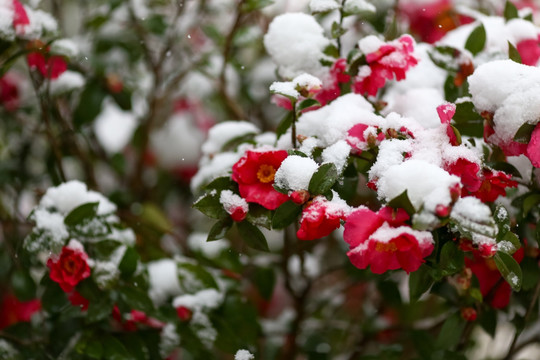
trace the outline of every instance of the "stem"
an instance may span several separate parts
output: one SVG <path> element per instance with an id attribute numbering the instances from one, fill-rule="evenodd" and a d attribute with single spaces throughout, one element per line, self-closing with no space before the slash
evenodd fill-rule
<path id="1" fill-rule="evenodd" d="M 223 62 L 219 77 L 219 91 L 225 103 L 228 112 L 238 120 L 247 120 L 244 112 L 240 106 L 231 98 L 227 92 L 227 87 L 226 70 L 229 62 L 233 39 L 240 25 L 243 14 L 242 7 L 246 0 L 240 0 L 237 5 L 236 12 L 236 16 L 232 28 L 226 36 L 222 55 L 223 59 Z"/>
<path id="2" fill-rule="evenodd" d="M 296 108 L 296 103 L 294 100 L 292 103 L 292 108 L 293 108 L 292 112 L 293 120 L 292 118 L 291 133 L 291 140 L 294 149 L 297 149 L 297 145 L 296 126 L 297 117 Z"/>
<path id="3" fill-rule="evenodd" d="M 540 294 L 540 282 L 538 282 L 535 288 L 534 293 L 528 308 L 524 317 L 524 324 L 526 324 L 530 317 L 532 313 L 534 306 L 536 303 Z M 511 360 L 516 350 L 517 341 L 523 330 L 516 329 L 516 332 L 506 356 L 503 360 Z"/>
<path id="4" fill-rule="evenodd" d="M 342 26 L 344 17 L 343 6 L 345 2 L 345 0 L 342 0 L 341 2 L 341 6 L 339 10 L 339 16 L 340 14 L 339 23 L 339 27 L 341 30 Z M 338 52 L 340 58 L 341 56 L 342 45 L 341 40 L 341 36 L 342 35 L 338 36 L 336 40 L 337 40 Z"/>

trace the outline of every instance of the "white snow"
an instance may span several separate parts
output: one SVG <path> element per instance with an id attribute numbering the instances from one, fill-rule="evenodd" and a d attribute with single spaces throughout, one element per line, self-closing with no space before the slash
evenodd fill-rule
<path id="1" fill-rule="evenodd" d="M 382 40 L 378 37 L 374 35 L 369 35 L 359 40 L 358 45 L 362 53 L 367 54 L 369 54 L 377 51 L 381 46 L 385 44 L 383 40 Z"/>
<path id="2" fill-rule="evenodd" d="M 85 83 L 85 79 L 80 73 L 70 70 L 66 70 L 57 78 L 50 81 L 50 90 L 51 94 L 56 95 L 78 89 L 83 87 Z"/>
<path id="3" fill-rule="evenodd" d="M 300 96 L 300 94 L 295 88 L 295 84 L 292 82 L 273 82 L 270 86 L 270 92 L 282 95 L 296 99 Z"/>
<path id="4" fill-rule="evenodd" d="M 340 8 L 340 4 L 339 4 L 334 0 L 311 0 L 309 6 L 312 13 L 328 12 Z"/>
<path id="5" fill-rule="evenodd" d="M 97 213 L 99 215 L 104 215 L 116 211 L 116 206 L 101 194 L 92 190 L 88 190 L 86 184 L 83 183 L 77 180 L 73 180 L 48 189 L 38 205 L 40 209 L 56 208 L 61 213 L 65 215 L 78 206 L 86 203 L 95 202 L 99 202 Z"/>
<path id="6" fill-rule="evenodd" d="M 208 242 L 207 241 L 208 233 L 193 232 L 188 237 L 188 245 L 191 250 L 195 251 L 199 251 L 205 256 L 209 258 L 213 258 L 217 257 L 220 253 L 230 247 L 229 243 L 224 239 Z"/>
<path id="7" fill-rule="evenodd" d="M 255 359 L 254 355 L 249 352 L 248 350 L 240 349 L 235 353 L 235 357 L 234 360 L 251 360 Z"/>
<path id="8" fill-rule="evenodd" d="M 376 11 L 376 7 L 372 4 L 368 2 L 365 0 L 346 0 L 343 6 L 343 9 L 345 13 L 355 14 L 360 13 L 375 13 Z"/>
<path id="9" fill-rule="evenodd" d="M 249 206 L 246 200 L 237 194 L 234 193 L 230 190 L 223 190 L 220 194 L 219 202 L 220 201 L 227 213 L 232 214 L 237 208 L 241 208 L 247 213 L 249 209 Z"/>
<path id="10" fill-rule="evenodd" d="M 189 294 L 177 296 L 173 301 L 173 305 L 176 309 L 176 307 L 183 306 L 193 311 L 195 310 L 208 309 L 214 309 L 221 305 L 223 301 L 224 297 L 223 293 L 218 292 L 216 289 L 211 288 L 202 290 L 194 294 Z"/>
<path id="11" fill-rule="evenodd" d="M 321 77 L 326 71 L 324 67 L 320 64 L 319 60 L 326 57 L 322 51 L 330 44 L 330 40 L 324 36 L 324 30 L 311 15 L 300 13 L 285 13 L 274 18 L 270 25 L 267 33 L 264 37 L 264 44 L 267 51 L 278 66 L 279 74 L 284 78 L 290 79 L 305 72 Z"/>
<path id="12" fill-rule="evenodd" d="M 150 262 L 147 265 L 150 286 L 149 295 L 155 305 L 161 304 L 168 299 L 167 298 L 176 296 L 182 293 L 179 281 L 177 275 L 177 266 L 175 261 L 171 259 L 162 259 Z"/>
<path id="13" fill-rule="evenodd" d="M 232 166 L 241 158 L 243 154 L 232 152 L 227 152 L 223 153 L 217 154 L 210 158 L 202 158 L 199 166 L 199 170 L 195 176 L 191 179 L 191 190 L 196 193 L 200 187 L 217 177 L 230 174 Z"/>
<path id="14" fill-rule="evenodd" d="M 55 41 L 51 44 L 50 51 L 53 54 L 62 55 L 71 58 L 77 56 L 79 53 L 79 47 L 74 41 L 70 39 L 65 38 L 63 39 L 59 39 Z"/>
<path id="15" fill-rule="evenodd" d="M 294 191 L 299 190 L 307 190 L 311 179 L 313 175 L 318 168 L 318 164 L 313 159 L 299 156 L 297 155 L 291 155 L 284 159 L 277 171 L 276 171 L 274 180 L 276 185 L 281 188 Z"/>
<path id="16" fill-rule="evenodd" d="M 188 113 L 174 114 L 162 127 L 151 134 L 151 147 L 155 154 L 158 162 L 163 168 L 170 169 L 177 167 L 196 167 L 201 156 L 201 147 L 203 143 L 204 136 L 200 129 L 196 126 L 193 118 Z"/>
<path id="17" fill-rule="evenodd" d="M 119 106 L 110 99 L 107 99 L 103 104 L 102 110 L 95 120 L 94 125 L 94 130 L 97 138 L 107 153 L 111 154 L 119 152 L 128 144 L 132 137 L 137 125 L 137 121 L 134 114 L 130 112 L 124 111 L 118 107 Z"/>
<path id="18" fill-rule="evenodd" d="M 203 154 L 208 155 L 220 152 L 224 145 L 229 142 L 229 141 L 242 136 L 250 134 L 257 134 L 261 131 L 256 126 L 251 123 L 244 121 L 228 121 L 217 124 L 209 130 L 208 138 L 202 146 Z"/>
<path id="19" fill-rule="evenodd" d="M 13 40 L 15 33 L 13 27 L 13 19 L 14 13 L 12 0 L 0 0 L 0 38 L 7 40 Z"/>
<path id="20" fill-rule="evenodd" d="M 499 60 L 480 65 L 468 79 L 473 102 L 478 111 L 488 111 L 494 113 L 495 132 L 498 137 L 505 141 L 511 140 L 519 128 L 525 123 L 534 124 L 540 122 L 540 68 L 519 64 L 510 60 Z"/>
<path id="21" fill-rule="evenodd" d="M 460 182 L 459 178 L 448 173 L 439 167 L 430 163 L 419 160 L 410 160 L 395 166 L 390 167 L 379 179 L 377 183 L 379 197 L 387 201 L 389 201 L 398 196 L 406 190 L 409 198 L 413 206 L 418 210 L 423 204 L 426 209 L 433 212 L 438 204 L 447 205 L 451 202 L 450 188 Z"/>
<path id="22" fill-rule="evenodd" d="M 351 147 L 347 143 L 345 140 L 340 140 L 335 143 L 324 149 L 321 155 L 323 162 L 328 163 L 333 163 L 336 167 L 339 174 L 344 170 L 345 165 L 347 164 L 347 160 L 351 151 Z"/>

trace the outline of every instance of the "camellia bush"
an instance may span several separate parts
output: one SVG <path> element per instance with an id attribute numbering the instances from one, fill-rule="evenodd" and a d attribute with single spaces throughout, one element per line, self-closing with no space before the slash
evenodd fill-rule
<path id="1" fill-rule="evenodd" d="M 138 359 L 314 359 L 540 359 L 540 25 L 540 10 L 534 1 L 412 0 L 94 0 L 0 0 L 0 359 Z"/>

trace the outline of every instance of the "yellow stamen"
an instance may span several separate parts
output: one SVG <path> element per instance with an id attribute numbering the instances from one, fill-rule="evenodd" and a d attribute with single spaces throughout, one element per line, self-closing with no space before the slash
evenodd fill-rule
<path id="1" fill-rule="evenodd" d="M 266 164 L 262 164 L 259 168 L 259 169 L 257 173 L 257 177 L 261 183 L 268 183 L 273 182 L 276 171 L 274 167 L 270 165 Z"/>
<path id="2" fill-rule="evenodd" d="M 377 242 L 376 247 L 376 251 L 381 252 L 396 252 L 398 249 L 394 242 L 388 243 Z"/>

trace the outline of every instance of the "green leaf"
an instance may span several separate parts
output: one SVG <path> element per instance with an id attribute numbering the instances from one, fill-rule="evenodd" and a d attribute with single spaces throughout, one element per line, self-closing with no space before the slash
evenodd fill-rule
<path id="1" fill-rule="evenodd" d="M 88 323 L 95 323 L 109 318 L 113 310 L 114 302 L 109 298 L 108 294 L 101 293 L 103 294 L 95 300 L 89 301 L 89 304 L 86 315 L 86 319 Z"/>
<path id="2" fill-rule="evenodd" d="M 122 300 L 132 309 L 139 310 L 149 314 L 151 312 L 155 309 L 152 302 L 145 291 L 138 288 L 125 286 L 119 289 L 119 293 Z"/>
<path id="3" fill-rule="evenodd" d="M 35 299 L 36 295 L 36 285 L 34 281 L 28 272 L 22 269 L 18 269 L 13 272 L 11 276 L 11 286 L 12 286 L 16 296 L 20 301 L 29 301 Z"/>
<path id="4" fill-rule="evenodd" d="M 474 56 L 484 49 L 486 41 L 486 32 L 482 23 L 472 31 L 465 44 L 465 49 L 469 50 Z"/>
<path id="5" fill-rule="evenodd" d="M 504 236 L 501 237 L 500 241 L 498 240 L 500 250 L 510 255 L 511 255 L 521 247 L 521 244 L 519 239 L 518 236 L 513 233 L 509 231 L 509 232 L 505 233 Z M 506 243 L 499 243 L 502 242 L 506 242 L 511 244 L 511 246 L 501 246 L 505 244 Z"/>
<path id="6" fill-rule="evenodd" d="M 409 278 L 409 294 L 410 302 L 413 303 L 417 301 L 431 286 L 433 284 L 433 280 L 430 274 L 430 268 L 423 264 L 417 271 L 410 273 Z"/>
<path id="7" fill-rule="evenodd" d="M 276 276 L 274 270 L 271 268 L 256 267 L 253 273 L 252 283 L 257 287 L 260 294 L 266 301 L 271 299 L 276 281 Z"/>
<path id="8" fill-rule="evenodd" d="M 56 282 L 48 281 L 44 292 L 41 297 L 41 301 L 43 309 L 49 313 L 59 313 L 62 309 L 66 308 L 70 304 L 64 291 L 60 287 Z"/>
<path id="9" fill-rule="evenodd" d="M 218 286 L 213 276 L 203 267 L 201 265 L 188 263 L 180 263 L 177 265 L 178 273 L 178 277 L 181 285 L 183 289 L 187 292 L 193 292 L 205 289 L 210 288 L 218 289 Z"/>
<path id="10" fill-rule="evenodd" d="M 414 214 L 416 211 L 409 198 L 407 192 L 407 190 L 406 190 L 398 196 L 393 199 L 389 202 L 388 201 L 388 206 L 393 207 L 391 208 L 397 209 L 401 208 L 403 209 L 410 215 Z"/>
<path id="11" fill-rule="evenodd" d="M 68 226 L 74 226 L 82 223 L 85 219 L 90 219 L 96 216 L 99 204 L 99 202 L 94 202 L 90 203 L 83 204 L 77 207 L 70 212 L 64 219 L 64 224 Z"/>
<path id="12" fill-rule="evenodd" d="M 508 41 L 509 55 L 509 59 L 517 63 L 522 64 L 522 61 L 521 56 L 513 44 Z"/>
<path id="13" fill-rule="evenodd" d="M 129 353 L 124 345 L 117 339 L 110 335 L 106 336 L 101 337 L 102 341 L 104 358 L 108 360 L 132 360 L 133 358 Z"/>
<path id="14" fill-rule="evenodd" d="M 513 140 L 517 142 L 524 143 L 526 144 L 530 142 L 530 140 L 532 133 L 535 128 L 536 125 L 525 123 L 518 130 L 514 136 Z"/>
<path id="15" fill-rule="evenodd" d="M 517 8 L 511 1 L 507 0 L 505 6 L 504 13 L 504 17 L 506 21 L 511 20 L 509 19 L 517 18 L 519 17 Z"/>
<path id="16" fill-rule="evenodd" d="M 327 193 L 332 187 L 338 178 L 338 174 L 336 166 L 332 163 L 328 163 L 321 165 L 318 169 L 313 175 L 310 181 L 308 189 L 309 193 L 313 195 L 318 195 Z"/>
<path id="17" fill-rule="evenodd" d="M 207 193 L 196 201 L 193 205 L 194 208 L 200 211 L 207 216 L 213 218 L 217 219 L 221 219 L 228 218 L 229 214 L 225 210 L 219 200 L 219 196 L 214 193 Z"/>
<path id="18" fill-rule="evenodd" d="M 456 104 L 456 111 L 452 119 L 456 128 L 459 130 L 462 135 L 477 137 L 483 137 L 483 128 L 484 120 L 475 110 L 474 106 L 472 102 L 461 102 Z"/>
<path id="19" fill-rule="evenodd" d="M 308 98 L 300 102 L 297 107 L 296 111 L 300 112 L 305 109 L 310 108 L 310 107 L 320 105 L 319 101 L 316 101 L 318 100 L 312 98 Z"/>
<path id="20" fill-rule="evenodd" d="M 334 39 L 336 39 L 340 37 L 346 33 L 347 31 L 346 29 L 341 26 L 338 22 L 334 21 L 332 24 L 331 31 L 331 37 Z"/>
<path id="21" fill-rule="evenodd" d="M 432 51 L 428 51 L 428 55 L 433 63 L 437 66 L 448 72 L 455 74 L 459 69 L 459 63 L 453 59 L 458 58 L 461 52 L 457 49 L 449 46 L 436 46 Z"/>
<path id="22" fill-rule="evenodd" d="M 295 221 L 302 211 L 302 206 L 296 204 L 291 200 L 284 203 L 276 209 L 275 213 L 272 219 L 272 228 L 277 229 L 284 228 L 291 224 Z"/>
<path id="23" fill-rule="evenodd" d="M 208 191 L 215 190 L 219 191 L 226 190 L 230 190 L 234 189 L 236 183 L 232 180 L 230 176 L 223 176 L 215 179 L 210 182 L 210 183 L 203 187 L 203 189 Z"/>
<path id="24" fill-rule="evenodd" d="M 485 310 L 481 312 L 478 321 L 482 328 L 494 339 L 497 327 L 498 311 L 494 309 L 489 308 L 485 308 Z"/>
<path id="25" fill-rule="evenodd" d="M 337 59 L 340 55 L 339 53 L 339 49 L 333 44 L 331 44 L 327 46 L 323 51 L 324 54 Z M 334 63 L 331 63 L 327 65 L 330 66 Z"/>
<path id="26" fill-rule="evenodd" d="M 249 212 L 247 213 L 246 220 L 254 225 L 261 226 L 267 229 L 272 229 L 272 211 L 265 208 L 258 204 L 250 203 L 249 206 Z"/>
<path id="27" fill-rule="evenodd" d="M 503 252 L 497 252 L 493 258 L 494 258 L 495 263 L 501 274 L 515 292 L 521 290 L 522 280 L 522 271 L 518 263 L 512 256 L 507 254 Z"/>
<path id="28" fill-rule="evenodd" d="M 228 231 L 232 226 L 233 225 L 233 221 L 230 217 L 226 217 L 226 218 L 219 220 L 213 225 L 208 234 L 207 240 L 208 242 L 223 239 Z"/>
<path id="29" fill-rule="evenodd" d="M 237 223 L 237 226 L 239 233 L 245 244 L 254 249 L 268 252 L 269 250 L 267 242 L 265 237 L 262 232 L 258 228 L 258 227 L 246 221 L 242 221 L 244 222 Z"/>
<path id="30" fill-rule="evenodd" d="M 97 116 L 101 111 L 102 100 L 105 98 L 107 94 L 101 85 L 97 80 L 90 80 L 87 84 L 80 96 L 79 103 L 76 108 L 73 115 L 73 122 L 76 128 L 79 128 L 84 125 L 90 124 Z"/>
<path id="31" fill-rule="evenodd" d="M 278 126 L 277 125 L 276 134 L 278 139 L 284 134 L 285 134 L 288 129 L 292 124 L 294 119 L 293 112 L 289 111 L 280 122 Z"/>
<path id="32" fill-rule="evenodd" d="M 524 199 L 523 204 L 523 214 L 525 217 L 529 213 L 531 209 L 535 208 L 540 202 L 540 194 L 531 194 Z"/>
<path id="33" fill-rule="evenodd" d="M 152 14 L 144 20 L 144 25 L 147 30 L 152 33 L 158 35 L 163 35 L 168 27 L 168 26 L 163 16 L 158 14 Z"/>
<path id="34" fill-rule="evenodd" d="M 440 349 L 451 349 L 459 343 L 461 336 L 465 326 L 465 321 L 461 318 L 459 314 L 454 314 L 447 318 L 443 325 L 435 343 L 435 346 Z"/>
<path id="35" fill-rule="evenodd" d="M 509 231 L 510 231 L 510 220 L 507 209 L 502 205 L 498 204 L 500 205 L 497 205 L 493 215 L 493 217 L 497 225 L 498 229 L 497 241 L 500 241 L 505 234 Z"/>
<path id="36" fill-rule="evenodd" d="M 110 94 L 119 107 L 123 110 L 128 111 L 132 109 L 132 92 L 125 89 L 121 89 L 123 90 L 119 92 L 111 92 Z"/>
<path id="37" fill-rule="evenodd" d="M 119 269 L 122 275 L 122 277 L 127 278 L 129 277 L 136 271 L 139 258 L 137 251 L 131 247 L 127 247 L 127 248 L 121 261 L 119 264 Z"/>
<path id="38" fill-rule="evenodd" d="M 154 204 L 149 202 L 143 203 L 142 212 L 140 217 L 147 226 L 162 233 L 167 233 L 171 231 L 173 227 L 165 214 L 161 208 Z"/>
<path id="39" fill-rule="evenodd" d="M 272 4 L 273 4 L 273 0 L 248 0 L 243 4 L 242 11 L 245 12 L 250 12 L 252 11 L 261 9 Z"/>
<path id="40" fill-rule="evenodd" d="M 464 260 L 464 253 L 457 248 L 456 244 L 452 241 L 448 241 L 443 245 L 440 256 L 440 260 L 439 265 L 442 271 L 443 276 L 447 276 L 455 274 L 459 272 L 463 269 L 465 265 Z"/>

